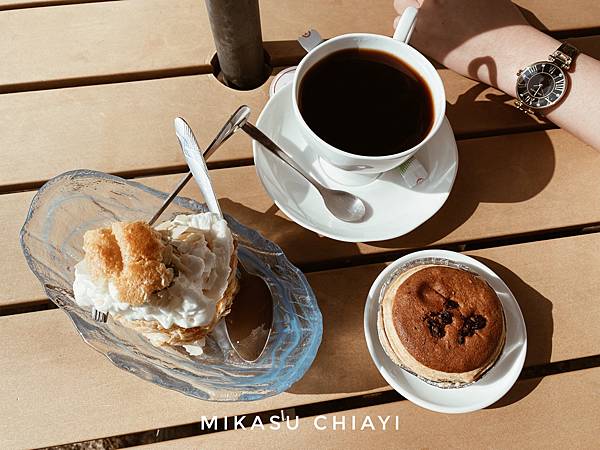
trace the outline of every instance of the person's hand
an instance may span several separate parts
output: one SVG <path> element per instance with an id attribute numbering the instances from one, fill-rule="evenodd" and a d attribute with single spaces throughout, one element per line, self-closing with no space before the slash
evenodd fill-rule
<path id="1" fill-rule="evenodd" d="M 407 6 L 414 6 L 419 8 L 416 27 L 409 43 L 423 53 L 459 73 L 499 87 L 513 95 L 515 74 L 518 68 L 544 58 L 558 46 L 557 42 L 530 26 L 516 6 L 508 0 L 394 0 L 394 6 L 399 15 Z M 523 49 L 525 42 L 529 42 L 529 49 Z M 530 56 L 534 48 L 536 57 Z M 538 50 L 542 41 L 544 49 Z"/>

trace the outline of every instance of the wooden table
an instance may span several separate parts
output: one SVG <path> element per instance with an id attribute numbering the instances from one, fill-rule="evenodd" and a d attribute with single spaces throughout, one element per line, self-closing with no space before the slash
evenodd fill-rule
<path id="1" fill-rule="evenodd" d="M 254 170 L 249 140 L 237 135 L 209 164 L 224 210 L 282 246 L 291 260 L 304 270 L 316 293 L 324 320 L 323 343 L 308 374 L 284 394 L 250 403 L 208 403 L 147 383 L 117 368 L 82 342 L 64 313 L 53 308 L 23 259 L 17 237 L 35 189 L 57 173 L 77 168 L 90 168 L 125 176 L 168 191 L 186 168 L 172 130 L 172 120 L 177 114 L 187 118 L 205 145 L 228 115 L 244 102 L 252 107 L 254 120 L 268 98 L 268 84 L 248 93 L 229 90 L 213 78 L 209 62 L 214 52 L 204 4 L 202 0 L 138 0 L 116 1 L 56 0 L 0 0 L 0 210 L 2 262 L 0 301 L 0 448 L 29 448 L 100 439 L 106 446 L 151 443 L 150 448 L 167 448 L 454 447 L 598 447 L 600 432 L 600 301 L 600 154 L 560 129 L 524 116 L 512 107 L 506 95 L 440 68 L 448 96 L 448 116 L 459 143 L 460 167 L 455 186 L 444 208 L 416 231 L 392 241 L 355 244 L 336 242 L 303 229 L 281 214 L 261 187 Z M 498 272 L 518 298 L 527 326 L 530 346 L 521 379 L 501 401 L 480 412 L 456 416 L 428 412 L 404 400 L 385 383 L 369 357 L 362 330 L 364 300 L 371 283 L 386 263 L 410 251 L 429 247 L 449 248 L 475 256 Z M 263 37 L 277 71 L 298 61 L 303 53 L 293 40 L 310 26 L 328 37 L 355 30 L 391 34 L 392 0 L 303 0 L 261 0 Z M 596 0 L 519 0 L 531 23 L 560 38 L 572 37 L 581 50 L 600 58 L 600 3 Z M 299 430 L 238 430 L 201 434 L 200 416 L 269 416 L 280 411 L 301 417 Z M 398 415 L 399 430 L 332 431 L 333 418 Z M 317 431 L 313 420 L 323 414 L 328 430 Z M 183 195 L 200 198 L 196 187 L 190 182 Z"/>

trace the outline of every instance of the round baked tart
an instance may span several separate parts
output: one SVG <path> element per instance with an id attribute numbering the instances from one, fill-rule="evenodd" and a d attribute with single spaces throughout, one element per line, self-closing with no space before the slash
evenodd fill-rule
<path id="1" fill-rule="evenodd" d="M 495 291 L 478 275 L 460 266 L 449 263 L 421 263 L 417 262 L 396 272 L 386 284 L 381 294 L 377 324 L 379 339 L 383 348 L 393 362 L 427 382 L 442 388 L 456 388 L 465 386 L 478 380 L 492 367 L 502 352 L 506 337 L 506 326 L 502 304 Z"/>

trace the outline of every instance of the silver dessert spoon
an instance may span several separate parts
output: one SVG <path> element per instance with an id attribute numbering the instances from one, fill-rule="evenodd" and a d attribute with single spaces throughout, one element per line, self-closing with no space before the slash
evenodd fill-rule
<path id="1" fill-rule="evenodd" d="M 246 120 L 239 127 L 273 154 L 293 169 L 309 182 L 320 194 L 327 209 L 337 218 L 346 222 L 358 222 L 362 220 L 366 213 L 366 208 L 364 202 L 356 196 L 348 192 L 325 187 L 315 179 L 298 164 L 282 149 L 259 129 Z"/>
<path id="2" fill-rule="evenodd" d="M 241 124 L 246 122 L 250 113 L 250 108 L 244 105 L 237 110 L 228 120 L 204 152 L 202 156 L 206 160 L 226 141 L 240 128 Z M 164 201 L 160 208 L 156 212 L 148 222 L 152 226 L 155 222 L 192 177 L 192 172 L 190 171 L 183 177 L 175 188 Z"/>
<path id="3" fill-rule="evenodd" d="M 225 320 L 225 331 L 230 344 L 239 357 L 249 363 L 256 361 L 264 351 L 268 342 L 272 327 L 273 304 L 271 294 L 263 279 L 247 272 L 240 259 L 240 289 L 232 303 L 231 309 Z M 210 211 L 223 218 L 222 213 L 209 176 L 207 167 L 192 130 L 183 118 L 175 118 L 175 130 L 185 156 L 194 178 L 199 186 Z M 228 132 L 233 134 L 239 126 L 241 118 L 246 118 L 250 111 L 247 106 L 239 108 L 230 119 L 231 127 Z"/>

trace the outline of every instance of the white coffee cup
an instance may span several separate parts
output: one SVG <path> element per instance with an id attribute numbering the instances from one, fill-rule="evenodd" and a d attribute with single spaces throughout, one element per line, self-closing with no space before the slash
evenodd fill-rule
<path id="1" fill-rule="evenodd" d="M 444 120 L 446 101 L 444 88 L 440 76 L 431 63 L 419 52 L 407 44 L 415 24 L 418 9 L 409 6 L 403 13 L 394 34 L 393 38 L 380 35 L 361 33 L 345 34 L 320 43 L 305 56 L 295 71 L 292 88 L 293 96 L 292 102 L 294 115 L 308 146 L 316 153 L 325 173 L 339 183 L 351 186 L 364 185 L 374 180 L 381 174 L 397 167 L 412 156 L 427 143 L 438 130 Z M 423 140 L 411 148 L 397 154 L 382 156 L 363 156 L 350 153 L 330 145 L 313 132 L 302 117 L 298 104 L 299 92 L 303 77 L 320 60 L 337 51 L 355 48 L 378 50 L 391 54 L 409 66 L 424 79 L 432 95 L 434 110 L 434 120 L 431 129 Z"/>

